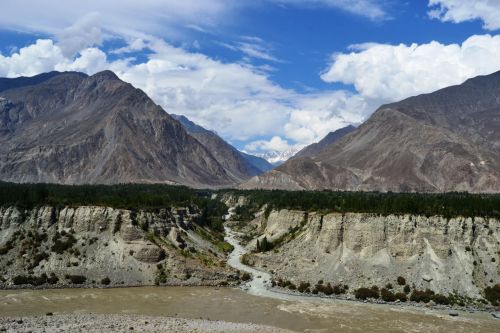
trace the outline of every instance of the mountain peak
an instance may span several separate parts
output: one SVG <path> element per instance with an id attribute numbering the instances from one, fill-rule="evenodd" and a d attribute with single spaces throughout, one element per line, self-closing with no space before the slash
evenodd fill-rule
<path id="1" fill-rule="evenodd" d="M 120 80 L 116 74 L 113 71 L 109 70 L 106 70 L 96 73 L 90 77 L 92 78 L 100 80 Z"/>

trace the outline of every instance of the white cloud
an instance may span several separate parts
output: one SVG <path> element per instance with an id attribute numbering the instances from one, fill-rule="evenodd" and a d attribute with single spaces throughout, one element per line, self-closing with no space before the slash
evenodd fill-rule
<path id="1" fill-rule="evenodd" d="M 500 1 L 496 0 L 429 0 L 429 16 L 446 22 L 450 22 L 459 23 L 478 19 L 484 22 L 484 29 L 493 30 L 500 29 Z"/>
<path id="2" fill-rule="evenodd" d="M 475 76 L 487 74 L 500 70 L 500 36 L 479 35 L 470 37 L 461 44 L 455 44 L 445 45 L 434 41 L 427 44 L 398 45 L 368 44 L 354 52 L 346 54 L 336 54 L 332 56 L 332 63 L 321 77 L 327 82 L 340 82 L 353 85 L 360 95 L 367 99 L 372 99 L 389 102 L 401 99 L 417 94 L 430 92 L 444 87 L 461 83 L 467 79 Z"/>
<path id="3" fill-rule="evenodd" d="M 267 0 L 284 5 L 291 5 L 305 7 L 319 7 L 317 6 L 328 7 L 343 10 L 350 13 L 368 18 L 372 20 L 383 20 L 388 18 L 389 16 L 384 8 L 384 1 L 376 0 Z"/>
<path id="4" fill-rule="evenodd" d="M 71 26 L 65 29 L 61 32 L 57 34 L 60 46 L 65 56 L 71 57 L 81 50 L 88 47 L 101 44 L 103 40 L 102 33 L 100 27 L 100 14 L 93 12 L 95 13 L 90 13 L 84 16 Z"/>
<path id="5" fill-rule="evenodd" d="M 199 53 L 192 53 L 150 36 L 147 40 L 131 40 L 129 45 L 118 53 L 139 48 L 148 48 L 149 58 L 144 62 L 135 64 L 126 59 L 111 61 L 103 51 L 95 47 L 86 48 L 80 51 L 76 57 L 66 57 L 63 53 L 61 47 L 50 40 L 39 40 L 34 44 L 22 49 L 17 53 L 7 57 L 0 55 L 0 76 L 34 75 L 43 72 L 54 70 L 64 71 L 69 70 L 81 71 L 90 74 L 106 69 L 114 70 L 120 78 L 142 89 L 169 113 L 183 114 L 204 127 L 215 130 L 227 140 L 252 141 L 256 137 L 271 138 L 267 140 L 258 140 L 252 147 L 260 151 L 264 149 L 275 150 L 292 150 L 314 141 L 318 141 L 329 132 L 350 123 L 362 121 L 369 113 L 367 104 L 356 95 L 336 91 L 312 94 L 301 94 L 283 88 L 272 82 L 262 70 L 246 64 L 230 63 L 223 63 Z"/>
<path id="6" fill-rule="evenodd" d="M 0 75 L 5 77 L 30 76 L 55 69 L 58 64 L 65 62 L 65 58 L 60 48 L 54 44 L 52 40 L 37 40 L 36 43 L 20 49 L 19 51 L 9 56 L 4 56 L 0 54 Z"/>
<path id="7" fill-rule="evenodd" d="M 222 42 L 218 42 L 218 44 L 230 50 L 239 52 L 243 53 L 246 57 L 250 58 L 254 58 L 268 61 L 277 62 L 283 62 L 283 61 L 275 57 L 272 53 L 273 46 L 269 43 L 258 37 L 250 36 L 242 36 L 240 41 L 236 42 L 232 44 Z"/>
<path id="8" fill-rule="evenodd" d="M 142 33 L 147 34 L 167 36 L 173 38 L 181 34 L 181 30 L 186 26 L 203 28 L 222 24 L 231 21 L 231 15 L 226 15 L 242 5 L 239 1 L 225 0 L 212 0 L 208 1 L 190 0 L 143 0 L 139 3 L 134 0 L 87 0 L 83 1 L 37 0 L 3 0 L 0 12 L 0 27 L 5 28 L 47 33 L 52 35 L 56 35 L 82 18 L 87 15 L 98 15 L 102 29 L 109 33 L 122 36 L 135 36 Z"/>
<path id="9" fill-rule="evenodd" d="M 278 136 L 274 136 L 269 140 L 257 140 L 250 143 L 245 146 L 245 150 L 252 152 L 261 152 L 270 151 L 277 152 L 281 153 L 289 151 L 295 151 L 299 148 L 295 145 L 292 145 L 286 140 Z"/>

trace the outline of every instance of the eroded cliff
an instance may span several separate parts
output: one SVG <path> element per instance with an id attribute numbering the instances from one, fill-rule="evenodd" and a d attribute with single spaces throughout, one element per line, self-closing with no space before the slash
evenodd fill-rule
<path id="1" fill-rule="evenodd" d="M 392 215 L 385 216 L 359 213 L 333 214 L 307 213 L 302 211 L 274 210 L 267 215 L 262 211 L 250 224 L 258 237 L 249 243 L 249 248 L 256 248 L 258 238 L 261 248 L 264 241 L 272 245 L 262 253 L 254 253 L 245 259 L 258 267 L 272 272 L 276 278 L 288 279 L 297 284 L 303 281 L 314 284 L 319 280 L 348 285 L 350 290 L 363 287 L 394 285 L 396 290 L 404 288 L 396 283 L 398 277 L 403 277 L 412 289 L 429 289 L 442 294 L 455 294 L 481 299 L 484 288 L 500 283 L 500 220 L 489 218 L 446 218 L 438 216 Z"/>
<path id="2" fill-rule="evenodd" d="M 228 251 L 218 234 L 193 222 L 201 213 L 194 207 L 161 209 L 152 211 L 116 209 L 105 207 L 90 206 L 72 207 L 55 207 L 45 206 L 31 209 L 21 209 L 17 207 L 0 208 L 0 278 L 4 286 L 28 284 L 41 285 L 45 284 L 60 285 L 145 285 L 162 284 L 211 285 L 231 283 L 238 277 L 234 272 L 225 266 L 225 255 L 224 250 Z"/>

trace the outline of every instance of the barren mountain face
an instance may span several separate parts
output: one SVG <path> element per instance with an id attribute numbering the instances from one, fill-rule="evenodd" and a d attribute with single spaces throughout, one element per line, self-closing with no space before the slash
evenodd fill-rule
<path id="1" fill-rule="evenodd" d="M 240 187 L 249 188 L 327 189 L 376 191 L 411 191 L 434 192 L 451 191 L 500 192 L 500 72 L 489 75 L 470 79 L 461 85 L 443 89 L 434 93 L 413 97 L 400 102 L 382 106 L 372 115 L 370 119 L 353 132 L 327 146 L 314 156 L 296 157 L 269 173 L 254 178 Z"/>
<path id="2" fill-rule="evenodd" d="M 216 159 L 224 168 L 228 174 L 241 181 L 245 181 L 252 177 L 260 174 L 273 168 L 273 166 L 265 160 L 261 158 L 243 153 L 239 151 L 221 138 L 214 132 L 206 129 L 194 123 L 184 116 L 178 115 L 172 115 L 172 117 L 179 121 L 190 135 L 197 139 L 205 148 L 207 148 Z"/>
<path id="3" fill-rule="evenodd" d="M 241 180 L 227 173 L 224 168 L 203 145 L 187 133 L 183 126 L 152 101 L 145 93 L 120 80 L 109 70 L 89 77 L 80 73 L 53 73 L 42 78 L 20 81 L 16 79 L 2 81 L 0 92 L 0 180 L 18 182 L 44 182 L 70 184 L 97 183 L 107 184 L 136 182 L 173 183 L 201 187 L 231 186 Z"/>

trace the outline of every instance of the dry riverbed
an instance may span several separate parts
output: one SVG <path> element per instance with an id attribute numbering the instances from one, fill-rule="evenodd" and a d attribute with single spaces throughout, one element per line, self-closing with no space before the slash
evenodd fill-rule
<path id="1" fill-rule="evenodd" d="M 64 314 L 60 315 L 51 315 L 22 317 L 8 317 L 0 318 L 0 332 L 55 332 L 83 332 L 87 333 L 100 332 L 131 332 L 135 331 L 142 332 L 176 332 L 180 333 L 195 332 L 222 333 L 227 332 L 250 333 L 254 332 L 277 333 L 285 333 L 290 331 L 266 326 L 251 324 L 232 323 L 221 321 L 215 321 L 196 319 L 186 319 L 154 317 L 135 315 L 108 315 L 86 314 Z"/>

